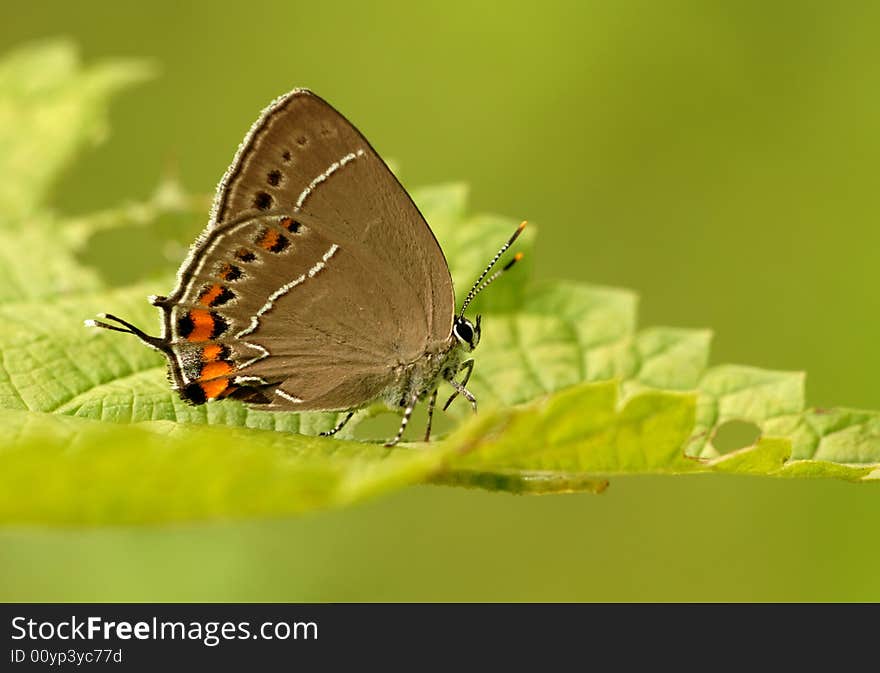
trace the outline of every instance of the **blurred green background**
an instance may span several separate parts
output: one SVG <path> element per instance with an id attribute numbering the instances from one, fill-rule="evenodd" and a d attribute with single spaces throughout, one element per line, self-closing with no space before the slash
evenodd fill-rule
<path id="1" fill-rule="evenodd" d="M 642 295 L 641 323 L 714 328 L 713 361 L 807 370 L 809 403 L 880 408 L 880 240 L 877 159 L 880 153 L 880 3 L 650 1 L 532 2 L 153 2 L 36 2 L 6 7 L 0 50 L 37 38 L 71 36 L 89 61 L 120 56 L 149 58 L 162 76 L 121 96 L 112 108 L 113 137 L 70 170 L 56 190 L 56 205 L 78 213 L 146 196 L 170 164 L 190 190 L 211 192 L 250 123 L 268 100 L 294 86 L 310 86 L 350 117 L 384 155 L 395 159 L 408 186 L 459 180 L 471 184 L 473 208 L 532 220 L 541 225 L 535 273 L 633 288 Z M 66 530 L 21 529 L 0 531 L 0 600 L 879 600 L 880 492 L 876 486 L 707 476 L 684 478 L 619 478 L 604 496 L 521 497 L 421 486 L 347 509 L 287 520 L 137 529 Z M 175 263 L 111 239 L 96 242 L 96 256 L 117 270 L 174 267 Z M 204 220 L 181 224 L 183 241 L 203 226 Z"/>

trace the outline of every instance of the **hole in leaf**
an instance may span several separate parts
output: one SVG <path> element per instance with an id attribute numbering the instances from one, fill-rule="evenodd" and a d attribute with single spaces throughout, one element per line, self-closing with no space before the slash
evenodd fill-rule
<path id="1" fill-rule="evenodd" d="M 724 454 L 751 446 L 757 442 L 761 435 L 760 428 L 753 422 L 738 420 L 731 420 L 723 423 L 716 430 L 712 438 L 712 444 L 719 453 Z"/>

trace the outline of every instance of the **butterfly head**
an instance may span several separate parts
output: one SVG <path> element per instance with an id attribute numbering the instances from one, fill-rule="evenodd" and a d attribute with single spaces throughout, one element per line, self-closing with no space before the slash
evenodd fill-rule
<path id="1" fill-rule="evenodd" d="M 475 324 L 464 316 L 458 316 L 455 320 L 453 327 L 453 332 L 459 343 L 470 351 L 473 351 L 479 343 L 481 335 L 481 316 L 477 315 Z"/>

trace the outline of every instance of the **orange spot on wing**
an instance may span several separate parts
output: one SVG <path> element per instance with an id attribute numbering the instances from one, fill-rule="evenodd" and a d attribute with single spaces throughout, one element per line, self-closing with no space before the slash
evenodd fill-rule
<path id="1" fill-rule="evenodd" d="M 225 281 L 236 280 L 242 277 L 241 269 L 229 263 L 225 263 L 221 269 L 219 274 L 221 279 Z"/>
<path id="2" fill-rule="evenodd" d="M 224 289 L 220 284 L 215 284 L 207 289 L 199 298 L 199 303 L 206 306 L 211 306 L 216 299 L 221 295 Z"/>
<path id="3" fill-rule="evenodd" d="M 214 361 L 203 364 L 199 378 L 200 382 L 205 382 L 211 379 L 215 379 L 226 375 L 233 371 L 233 367 L 228 362 L 222 361 Z"/>
<path id="4" fill-rule="evenodd" d="M 214 320 L 210 311 L 198 309 L 194 309 L 189 312 L 189 316 L 193 324 L 193 329 L 188 336 L 187 339 L 192 342 L 205 341 L 210 339 L 214 328 Z"/>
<path id="5" fill-rule="evenodd" d="M 219 397 L 229 386 L 229 380 L 225 378 L 218 378 L 213 380 L 202 382 L 199 384 L 205 394 L 205 399 L 213 399 Z"/>
<path id="6" fill-rule="evenodd" d="M 202 352 L 202 361 L 207 363 L 214 361 L 218 359 L 222 351 L 222 346 L 216 344 L 212 344 L 205 347 Z"/>
<path id="7" fill-rule="evenodd" d="M 229 363 L 224 361 L 212 361 L 204 364 L 201 370 L 199 380 L 199 384 L 204 392 L 206 398 L 210 399 L 219 397 L 222 394 L 230 387 L 229 379 L 226 375 L 230 374 L 233 370 L 233 366 Z M 207 347 L 206 351 L 212 347 Z"/>
<path id="8" fill-rule="evenodd" d="M 271 251 L 279 241 L 280 235 L 275 229 L 267 229 L 258 243 L 263 248 Z"/>
<path id="9" fill-rule="evenodd" d="M 301 227 L 301 225 L 291 217 L 283 217 L 279 222 L 280 226 L 289 231 L 293 233 L 298 233 Z"/>

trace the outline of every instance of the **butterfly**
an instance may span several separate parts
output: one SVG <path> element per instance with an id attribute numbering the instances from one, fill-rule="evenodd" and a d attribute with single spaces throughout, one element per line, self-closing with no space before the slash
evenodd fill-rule
<path id="1" fill-rule="evenodd" d="M 472 321 L 464 313 L 477 295 L 523 256 L 519 253 L 491 276 L 492 270 L 525 227 L 524 221 L 489 262 L 456 312 L 454 289 L 446 258 L 428 224 L 396 177 L 360 132 L 340 113 L 308 89 L 297 89 L 272 101 L 246 135 L 217 189 L 207 227 L 192 246 L 170 295 L 149 298 L 162 314 L 162 336 L 150 336 L 127 321 L 107 313 L 86 325 L 132 334 L 167 357 L 171 384 L 183 399 L 196 405 L 219 399 L 235 399 L 261 409 L 284 411 L 346 411 L 336 426 L 322 435 L 336 434 L 359 409 L 381 402 L 403 414 L 398 432 L 385 446 L 399 443 L 417 402 L 428 400 L 428 420 L 424 440 L 428 441 L 440 383 L 446 382 L 454 389 L 443 410 L 460 394 L 476 409 L 477 401 L 466 387 L 475 362 L 470 356 L 481 340 L 481 316 Z"/>

